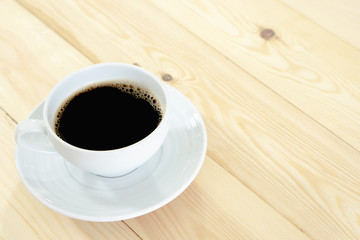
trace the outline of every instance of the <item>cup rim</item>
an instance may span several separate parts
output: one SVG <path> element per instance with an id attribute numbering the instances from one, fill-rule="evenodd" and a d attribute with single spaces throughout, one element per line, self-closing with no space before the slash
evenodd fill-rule
<path id="1" fill-rule="evenodd" d="M 128 150 L 135 147 L 139 145 L 147 139 L 156 134 L 163 125 L 167 123 L 168 115 L 168 109 L 169 101 L 168 94 L 165 88 L 165 83 L 161 82 L 159 78 L 151 72 L 141 67 L 134 65 L 126 63 L 108 62 L 103 63 L 99 63 L 84 67 L 77 70 L 69 74 L 64 77 L 55 85 L 46 98 L 44 103 L 43 114 L 43 119 L 48 132 L 51 136 L 62 144 L 71 149 L 85 152 L 94 153 L 106 153 L 120 151 Z M 91 69 L 103 67 L 104 66 L 123 67 L 127 68 L 144 73 L 156 81 L 164 94 L 165 106 L 162 111 L 163 115 L 161 120 L 157 127 L 149 134 L 145 137 L 138 141 L 130 145 L 123 147 L 114 149 L 106 150 L 94 150 L 81 148 L 68 143 L 59 137 L 54 131 L 49 122 L 47 115 L 47 111 L 49 104 L 49 100 L 51 96 L 55 93 L 57 88 L 65 83 L 75 75 L 88 70 Z"/>

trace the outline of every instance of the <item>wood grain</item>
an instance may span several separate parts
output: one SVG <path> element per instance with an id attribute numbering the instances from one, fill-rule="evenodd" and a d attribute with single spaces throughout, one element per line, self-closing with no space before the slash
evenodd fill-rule
<path id="1" fill-rule="evenodd" d="M 121 238 L 126 239 L 140 239 L 137 235 L 122 222 L 105 224 L 87 222 L 75 220 L 54 212 L 45 207 L 32 196 L 30 194 L 21 182 L 16 170 L 14 162 L 14 144 L 13 136 L 16 123 L 3 111 L 0 111 L 0 157 L 1 164 L 0 173 L 1 178 L 0 183 L 0 237 L 7 240 L 20 239 L 99 239 L 113 240 Z"/>
<path id="2" fill-rule="evenodd" d="M 140 239 L 125 223 L 110 224 L 105 227 L 97 226 L 92 223 L 77 221 L 56 213 L 45 207 L 32 197 L 22 184 L 16 170 L 14 162 L 14 131 L 16 122 L 23 120 L 29 113 L 46 95 L 52 86 L 62 77 L 80 67 L 90 64 L 89 60 L 69 45 L 65 41 L 19 5 L 12 1 L 2 0 L 0 4 L 0 51 L 5 54 L 1 60 L 0 71 L 0 166 L 0 237 L 7 240 L 18 239 L 93 239 L 94 235 L 98 239 L 118 239 L 118 237 L 126 239 Z M 115 233 L 113 236 L 108 231 Z"/>
<path id="3" fill-rule="evenodd" d="M 44 99 L 52 87 L 64 76 L 81 67 L 91 64 L 89 60 L 67 43 L 39 20 L 16 3 L 12 1 L 2 0 L 0 11 L 0 50 L 2 54 L 0 69 L 0 106 L 11 116 L 17 121 L 23 120 L 27 115 L 40 101 Z M 62 49 L 62 57 L 58 56 L 58 49 Z"/>
<path id="4" fill-rule="evenodd" d="M 303 1 L 285 0 L 281 0 L 281 2 L 289 6 L 295 10 L 299 12 L 324 28 L 333 34 L 349 43 L 358 49 L 360 49 L 360 35 L 358 31 L 360 28 L 360 2 L 358 1 L 347 0 L 339 1 L 333 0 L 327 1 L 323 0 L 313 1 L 307 0 Z"/>
<path id="5" fill-rule="evenodd" d="M 128 221 L 126 225 L 122 222 L 106 223 L 94 223 L 74 220 L 56 213 L 43 206 L 31 196 L 22 184 L 16 172 L 14 161 L 14 145 L 13 134 L 16 122 L 25 118 L 33 107 L 46 95 L 48 90 L 63 76 L 74 69 L 92 63 L 33 16 L 12 1 L 2 0 L 0 14 L 6 21 L 0 21 L 0 37 L 10 45 L 12 39 L 18 40 L 11 46 L 8 58 L 16 59 L 16 67 L 5 61 L 0 75 L 2 91 L 7 92 L 7 101 L 2 102 L 0 114 L 0 151 L 2 167 L 0 171 L 0 237 L 6 239 L 143 239 L 166 239 L 169 235 L 179 239 L 185 236 L 195 239 L 204 236 L 214 239 L 235 238 L 242 235 L 246 239 L 273 239 L 291 236 L 295 239 L 308 239 L 304 234 L 212 160 L 208 158 L 199 178 L 187 192 L 168 206 L 146 216 L 148 220 L 144 222 L 138 222 L 141 218 Z M 22 67 L 22 63 L 29 59 L 39 64 L 35 67 Z M 218 176 L 225 180 L 221 184 L 210 181 L 207 176 L 212 176 L 214 182 Z M 14 107 L 26 101 L 30 101 L 23 109 Z M 42 53 L 45 46 L 57 46 L 52 48 Z M 20 24 L 16 14 L 20 15 L 24 23 Z M 170 211 L 176 217 L 165 218 Z M 137 228 L 135 233 L 129 228 L 127 224 Z M 23 76 L 37 76 L 26 81 Z M 34 99 L 26 93 L 36 91 L 40 92 L 33 93 Z M 18 87 L 22 82 L 26 84 L 23 89 Z M 149 223 L 158 226 L 148 229 Z M 6 49 L 10 47 L 4 44 L 1 49 Z M 13 56 L 15 52 L 22 52 L 18 56 Z M 56 55 L 55 63 L 50 59 Z M 195 215 L 194 210 L 191 206 L 197 206 Z M 38 88 L 46 82 L 46 87 Z M 10 26 L 18 27 L 12 30 Z M 29 39 L 27 43 L 22 39 Z M 10 77 L 5 74 L 11 72 Z"/>
<path id="6" fill-rule="evenodd" d="M 360 52 L 312 22 L 304 16 L 276 1 L 241 1 L 228 0 L 219 2 L 215 0 L 207 1 L 200 0 L 190 1 L 171 1 L 148 0 L 153 4 L 178 22 L 187 29 L 230 59 L 236 64 L 285 98 L 290 102 L 353 146 L 360 150 L 360 80 Z"/>
<path id="7" fill-rule="evenodd" d="M 195 182 L 181 195 L 167 206 L 164 207 L 152 214 L 148 214 L 138 218 L 125 221 L 130 225 L 145 239 L 260 239 L 309 239 L 300 230 L 296 228 L 272 209 L 270 210 L 265 202 L 261 200 L 235 178 L 227 173 L 224 169 L 208 157 L 205 162 Z M 285 227 L 279 228 L 280 225 Z"/>
<path id="8" fill-rule="evenodd" d="M 287 99 L 292 96 L 297 99 L 305 98 L 301 106 L 296 107 L 268 88 L 260 82 L 219 53 L 222 49 L 208 46 L 193 33 L 176 23 L 171 17 L 179 17 L 177 10 L 188 17 L 184 8 L 174 3 L 164 5 L 167 10 L 163 13 L 145 2 L 126 2 L 126 8 L 122 7 L 126 1 L 112 2 L 99 2 L 95 1 L 79 2 L 33 1 L 21 0 L 22 4 L 75 47 L 81 42 L 79 49 L 87 49 L 85 55 L 89 55 L 100 61 L 122 61 L 127 60 L 138 63 L 161 76 L 165 73 L 171 75 L 173 79 L 169 83 L 187 95 L 195 104 L 205 117 L 209 138 L 208 155 L 312 239 L 355 239 L 360 237 L 359 221 L 359 187 L 360 167 L 357 161 L 360 153 L 300 110 L 319 112 L 325 116 L 337 113 L 345 100 L 343 119 L 349 119 L 348 125 L 354 124 L 354 136 L 344 135 L 358 140 L 357 115 L 349 111 L 356 106 L 347 103 L 357 102 L 355 98 L 348 95 L 344 89 L 353 89 L 357 95 L 356 87 L 351 88 L 349 84 L 356 85 L 356 81 L 350 82 L 337 78 L 330 81 L 327 75 L 333 71 L 329 63 L 322 59 L 320 54 L 314 56 L 295 41 L 284 53 L 276 48 L 282 42 L 272 43 L 260 39 L 257 25 L 248 26 L 246 17 L 242 20 L 244 25 L 225 28 L 228 32 L 250 29 L 254 32 L 249 39 L 243 39 L 246 53 L 238 55 L 238 59 L 247 59 L 251 64 L 244 63 L 256 77 L 259 71 L 266 81 L 282 90 Z M 173 209 L 163 212 L 150 214 L 126 222 L 137 232 L 164 237 L 173 236 L 161 226 L 149 234 L 151 223 L 166 219 L 164 223 L 176 232 L 190 233 L 194 231 L 186 225 L 179 226 L 172 216 L 182 213 L 186 209 L 175 205 Z M 325 76 L 318 84 L 316 80 L 304 84 L 302 74 L 306 77 L 312 75 L 306 69 L 318 70 L 305 62 L 314 58 Z M 221 11 L 227 12 L 230 7 L 196 2 L 203 8 L 212 10 L 217 17 L 222 18 Z M 222 43 L 226 48 L 225 54 L 238 49 L 236 39 L 230 38 Z M 344 87 L 338 97 L 330 96 L 334 83 Z M 214 21 L 206 26 L 196 22 L 206 30 L 198 32 L 205 32 L 214 24 L 226 25 L 225 19 L 224 22 Z M 297 71 L 286 71 L 288 64 L 290 69 L 298 69 L 300 76 L 296 75 Z M 330 104 L 335 104 L 335 112 L 331 112 Z M 84 28 L 83 25 L 92 25 L 92 30 Z M 251 55 L 257 52 L 256 59 L 252 60 Z M 261 45 L 264 50 L 258 50 L 257 44 Z M 106 46 L 107 50 L 103 50 L 98 46 Z M 334 125 L 333 119 L 329 119 L 330 125 Z M 69 30 L 62 34 L 64 28 Z M 67 11 L 59 11 L 62 7 Z M 266 221 L 260 224 L 270 224 Z M 248 7 L 250 12 L 255 10 Z M 319 101 L 319 105 L 313 101 Z"/>

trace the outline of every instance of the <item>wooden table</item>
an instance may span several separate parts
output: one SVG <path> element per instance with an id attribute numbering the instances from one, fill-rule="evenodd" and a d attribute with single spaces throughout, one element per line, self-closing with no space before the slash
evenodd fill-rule
<path id="1" fill-rule="evenodd" d="M 133 1 L 117 0 L 58 1 L 54 0 L 0 0 L 0 162 L 0 239 L 10 240 L 27 239 L 229 239 L 312 239 L 321 240 L 360 239 L 360 3 L 354 0 L 337 1 L 253 0 L 183 0 L 137 0 Z M 119 222 L 98 223 L 75 220 L 52 211 L 37 201 L 26 189 L 19 178 L 14 162 L 14 130 L 17 123 L 25 119 L 36 105 L 46 97 L 52 87 L 66 75 L 82 67 L 101 62 L 124 62 L 138 65 L 149 70 L 188 97 L 200 111 L 207 127 L 208 147 L 205 162 L 199 174 L 189 188 L 169 204 L 147 215 Z"/>

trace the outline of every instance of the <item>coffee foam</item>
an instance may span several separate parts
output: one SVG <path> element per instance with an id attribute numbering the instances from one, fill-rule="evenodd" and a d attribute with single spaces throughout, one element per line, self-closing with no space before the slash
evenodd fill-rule
<path id="1" fill-rule="evenodd" d="M 57 111 L 57 115 L 55 117 L 55 122 L 54 126 L 55 128 L 55 132 L 58 133 L 59 124 L 62 114 L 66 108 L 69 103 L 76 97 L 83 93 L 88 92 L 94 89 L 104 87 L 111 87 L 116 88 L 137 98 L 141 98 L 147 101 L 159 114 L 159 124 L 163 115 L 163 111 L 158 100 L 152 92 L 141 87 L 135 83 L 130 80 L 120 80 L 116 81 L 112 80 L 110 81 L 106 81 L 99 83 L 92 84 L 81 89 L 71 96 L 61 105 Z"/>

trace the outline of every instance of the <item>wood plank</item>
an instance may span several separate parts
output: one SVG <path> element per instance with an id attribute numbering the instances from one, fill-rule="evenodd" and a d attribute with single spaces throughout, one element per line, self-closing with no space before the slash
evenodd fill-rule
<path id="1" fill-rule="evenodd" d="M 0 238 L 8 240 L 17 239 L 25 239 L 29 240 L 36 239 L 100 239 L 113 240 L 121 238 L 126 239 L 140 239 L 137 235 L 122 222 L 111 223 L 107 224 L 95 223 L 75 220 L 64 216 L 53 211 L 44 206 L 32 196 L 21 182 L 14 164 L 14 143 L 13 136 L 16 123 L 4 111 L 0 110 L 0 165 L 1 163 L 0 173 Z M 7 8 L 21 11 L 22 9 L 6 4 Z M 30 16 L 27 20 L 33 20 Z M 2 2 L 2 6 L 6 5 Z"/>
<path id="2" fill-rule="evenodd" d="M 0 19 L 1 19 L 0 30 L 0 50 L 2 54 L 0 69 L 0 106 L 4 109 L 17 121 L 24 119 L 27 115 L 40 101 L 44 99 L 52 87 L 64 76 L 81 67 L 91 64 L 89 60 L 67 43 L 50 29 L 17 4 L 7 0 L 1 0 Z M 62 49 L 63 54 L 59 57 L 59 49 Z"/>
<path id="3" fill-rule="evenodd" d="M 21 0 L 22 4 L 45 22 L 75 46 L 81 43 L 80 49 L 86 49 L 86 55 L 90 55 L 101 61 L 126 61 L 135 62 L 168 79 L 173 78 L 169 83 L 188 96 L 199 109 L 205 118 L 209 136 L 208 146 L 208 155 L 313 239 L 355 239 L 360 237 L 358 218 L 360 214 L 359 187 L 360 167 L 357 160 L 360 153 L 293 106 L 220 54 L 173 21 L 169 16 L 163 14 L 145 2 L 133 1 L 107 2 L 91 1 L 74 3 L 69 1 L 35 1 Z M 126 222 L 137 232 L 150 231 L 148 227 L 144 228 L 141 221 L 157 223 L 159 216 L 155 213 Z M 174 208 L 175 214 L 181 214 L 186 208 Z M 250 53 L 252 42 L 246 39 Z M 264 65 L 259 64 L 256 69 L 261 72 Z M 174 229 L 178 228 L 178 223 L 170 222 Z M 272 57 L 268 57 L 268 64 L 272 65 Z M 267 217 L 261 224 L 269 224 Z M 320 61 L 320 65 L 326 68 L 327 64 Z M 92 25 L 91 30 L 82 27 Z M 299 93 L 307 94 L 303 88 Z M 68 29 L 64 34 L 61 29 Z M 185 233 L 193 231 L 188 228 Z M 171 214 L 166 211 L 162 215 Z M 107 47 L 104 51 L 100 46 Z M 285 75 L 292 76 L 293 72 Z M 297 56 L 304 56 L 299 52 Z M 260 60 L 263 54 L 259 53 Z"/>
<path id="4" fill-rule="evenodd" d="M 295 10 L 299 12 L 324 28 L 333 34 L 349 43 L 358 49 L 360 49 L 360 35 L 358 30 L 360 29 L 360 2 L 355 0 L 345 0 L 341 1 L 331 0 L 320 0 L 314 1 L 306 0 L 302 1 L 288 0 L 281 0 L 281 2 L 289 6 Z"/>
<path id="5" fill-rule="evenodd" d="M 194 183 L 181 195 L 167 206 L 164 207 L 152 214 L 148 214 L 144 216 L 125 221 L 135 229 L 143 239 L 256 239 L 309 239 L 298 229 L 297 229 L 273 209 L 269 208 L 267 204 L 261 200 L 253 193 L 235 178 L 228 174 L 225 170 L 209 157 L 208 157 Z M 272 216 L 269 220 L 267 216 Z"/>
<path id="6" fill-rule="evenodd" d="M 226 56 L 239 66 L 292 103 L 359 150 L 360 142 L 360 52 L 320 27 L 302 15 L 278 2 L 257 0 L 253 1 L 242 0 L 238 1 L 228 0 L 223 1 L 211 0 L 180 1 L 172 0 L 164 2 L 160 0 L 149 0 L 157 7 L 180 23 L 194 34 Z"/>
<path id="7" fill-rule="evenodd" d="M 15 59 L 15 64 L 4 64 L 0 73 L 1 89 L 8 99 L 1 102 L 0 121 L 0 153 L 1 157 L 0 182 L 0 237 L 6 239 L 139 239 L 123 222 L 105 223 L 93 223 L 74 220 L 56 213 L 43 206 L 30 195 L 20 181 L 13 162 L 14 154 L 14 145 L 13 134 L 16 122 L 24 119 L 32 108 L 44 97 L 52 86 L 64 75 L 76 68 L 92 63 L 79 53 L 37 19 L 12 1 L 1 0 L 0 16 L 7 21 L 0 21 L 0 35 L 4 42 L 1 49 L 11 49 L 8 55 L 8 59 Z M 186 235 L 198 230 L 200 235 L 221 239 L 225 228 L 232 231 L 227 232 L 228 236 L 249 236 L 253 239 L 273 239 L 284 236 L 291 236 L 295 239 L 309 239 L 289 222 L 209 158 L 206 161 L 206 167 L 202 171 L 200 184 L 195 184 L 188 192 L 165 208 L 154 212 L 152 216 L 159 216 L 168 211 L 190 217 L 184 220 L 190 220 L 194 217 L 200 218 L 196 225 L 183 225 L 181 233 Z M 210 187 L 206 185 L 202 186 L 203 182 L 212 183 L 207 181 L 207 175 L 221 174 L 226 182 Z M 203 208 L 199 208 L 197 214 L 193 215 L 193 209 L 185 207 L 192 202 L 208 196 L 210 199 L 202 199 Z M 20 63 L 30 61 L 41 63 L 36 67 L 22 67 Z M 161 237 L 163 235 L 148 232 L 144 233 L 144 239 L 154 239 L 152 235 Z M 212 216 L 212 226 L 218 225 L 214 229 L 210 229 L 207 221 L 199 221 Z M 176 223 L 167 225 L 169 229 L 162 229 L 170 234 L 172 229 L 177 229 Z M 243 203 L 221 206 L 216 202 L 227 203 L 227 201 Z M 14 108 L 15 104 L 20 104 L 30 101 L 24 108 Z M 142 228 L 147 226 L 135 219 L 137 228 Z M 245 211 L 259 214 L 245 215 L 236 214 Z M 223 196 L 217 195 L 226 189 L 232 192 L 225 192 Z M 47 87 L 38 89 L 45 82 Z M 26 76 L 37 76 L 33 78 L 23 78 Z M 26 84 L 23 88 L 19 88 L 22 83 Z M 51 60 L 55 55 L 57 60 Z M 32 96 L 26 93 L 32 91 Z M 231 194 L 234 198 L 227 198 Z M 227 188 L 222 188 L 225 183 Z M 262 220 L 262 224 L 257 223 Z"/>
<path id="8" fill-rule="evenodd" d="M 168 205 L 153 213 L 127 221 L 129 225 L 134 225 L 142 239 L 234 239 L 238 238 L 259 240 L 274 239 L 309 239 L 299 230 L 222 168 L 209 158 L 207 158 L 199 176 L 189 189 L 178 198 Z M 6 156 L 6 161 L 2 161 L 1 176 L 7 176 L 0 181 L 0 237 L 7 239 L 121 239 L 140 239 L 121 222 L 103 223 L 96 223 L 74 220 L 56 213 L 46 208 L 31 196 L 20 182 L 18 177 L 14 178 L 17 174 L 12 162 L 13 156 L 12 147 L 15 143 L 8 140 L 12 138 L 15 124 L 4 112 L 0 112 L 1 145 L 9 147 L 0 149 L 1 156 Z M 223 181 L 218 181 L 219 176 Z M 19 227 L 23 231 L 18 231 Z"/>
<path id="9" fill-rule="evenodd" d="M 71 219 L 48 209 L 32 197 L 21 182 L 16 170 L 14 162 L 14 131 L 16 122 L 24 119 L 36 104 L 44 98 L 52 86 L 61 78 L 75 69 L 92 63 L 21 6 L 11 0 L 1 0 L 0 5 L 0 50 L 2 54 L 0 69 L 0 180 L 0 238 L 8 240 L 13 239 L 95 239 L 120 239 L 140 239 L 125 223 L 121 222 L 106 225 L 96 224 Z"/>

